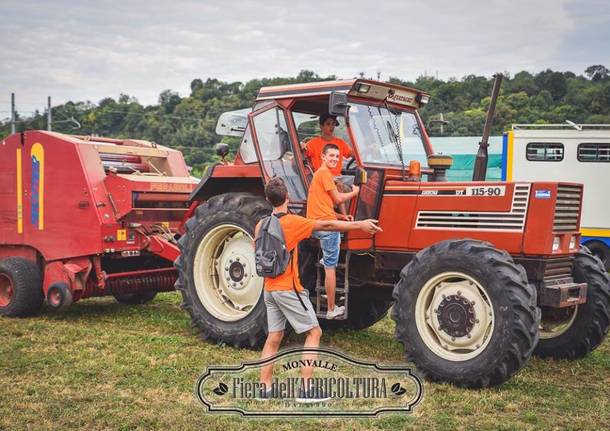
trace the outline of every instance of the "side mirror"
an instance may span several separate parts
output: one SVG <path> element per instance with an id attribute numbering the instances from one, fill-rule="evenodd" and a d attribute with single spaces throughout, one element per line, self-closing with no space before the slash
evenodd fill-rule
<path id="1" fill-rule="evenodd" d="M 248 119 L 247 115 L 252 110 L 248 108 L 240 110 L 226 112 L 220 115 L 219 119 L 218 119 L 215 131 L 217 135 L 242 137 L 246 128 Z"/>
<path id="2" fill-rule="evenodd" d="M 215 147 L 216 154 L 222 158 L 224 161 L 224 158 L 228 155 L 229 151 L 229 145 L 224 143 L 217 143 Z"/>
<path id="3" fill-rule="evenodd" d="M 330 95 L 329 102 L 329 113 L 332 115 L 346 117 L 348 112 L 348 98 L 346 93 L 342 93 L 333 91 Z"/>

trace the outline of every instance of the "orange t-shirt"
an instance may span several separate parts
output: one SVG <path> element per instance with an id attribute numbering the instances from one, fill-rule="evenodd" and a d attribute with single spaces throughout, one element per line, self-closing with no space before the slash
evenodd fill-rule
<path id="1" fill-rule="evenodd" d="M 293 249 L 291 262 L 284 273 L 274 278 L 265 278 L 264 283 L 264 287 L 266 291 L 291 291 L 296 288 L 299 293 L 304 290 L 300 280 L 298 268 L 298 243 L 307 238 L 311 237 L 315 221 L 297 215 L 287 214 L 279 219 L 283 231 L 287 249 L 291 252 Z"/>
<path id="2" fill-rule="evenodd" d="M 337 137 L 333 137 L 331 141 L 324 140 L 320 135 L 308 141 L 305 151 L 305 154 L 310 158 L 314 172 L 318 170 L 322 164 L 322 160 L 321 157 L 323 148 L 328 144 L 334 144 L 338 146 L 340 154 L 337 166 L 331 170 L 333 176 L 337 176 L 341 175 L 342 163 L 344 157 L 352 156 L 352 151 L 345 141 Z"/>
<path id="3" fill-rule="evenodd" d="M 333 175 L 329 169 L 323 165 L 314 174 L 309 190 L 307 201 L 307 218 L 317 220 L 338 220 L 334 209 L 334 203 L 329 192 L 337 189 L 335 184 Z"/>

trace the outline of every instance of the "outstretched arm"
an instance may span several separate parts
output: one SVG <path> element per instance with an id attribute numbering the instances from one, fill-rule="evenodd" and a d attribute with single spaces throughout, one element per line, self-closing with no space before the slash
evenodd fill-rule
<path id="1" fill-rule="evenodd" d="M 368 219 L 365 220 L 357 221 L 350 221 L 328 220 L 330 221 L 317 220 L 314 225 L 313 231 L 339 231 L 344 232 L 357 230 L 361 230 L 370 234 L 374 234 L 383 230 L 376 224 L 378 220 Z"/>

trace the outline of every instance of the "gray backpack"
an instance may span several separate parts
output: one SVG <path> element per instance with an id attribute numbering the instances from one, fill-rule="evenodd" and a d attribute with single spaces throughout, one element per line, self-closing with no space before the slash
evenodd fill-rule
<path id="1" fill-rule="evenodd" d="M 277 214 L 272 214 L 262 220 L 258 235 L 255 239 L 255 261 L 257 274 L 262 277 L 276 277 L 284 273 L 292 261 L 293 253 L 287 249 L 282 227 L 279 219 L 287 214 L 279 213 Z M 307 311 L 308 309 L 296 289 L 296 287 L 293 282 L 293 288 L 297 297 L 303 308 Z"/>
<path id="2" fill-rule="evenodd" d="M 279 219 L 285 215 L 285 213 L 279 213 L 277 214 L 272 214 L 262 220 L 258 235 L 255 240 L 255 261 L 257 274 L 262 277 L 277 277 L 285 272 L 291 260 L 291 254 L 287 249 L 283 231 Z"/>

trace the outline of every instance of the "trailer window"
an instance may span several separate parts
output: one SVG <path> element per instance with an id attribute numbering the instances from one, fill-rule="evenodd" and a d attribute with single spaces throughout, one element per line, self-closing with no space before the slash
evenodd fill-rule
<path id="1" fill-rule="evenodd" d="M 577 157 L 579 161 L 584 162 L 610 162 L 610 143 L 580 143 L 577 148 Z"/>
<path id="2" fill-rule="evenodd" d="M 563 160 L 564 156 L 564 147 L 562 143 L 528 143 L 526 149 L 526 159 L 529 161 L 554 161 L 558 162 Z"/>

